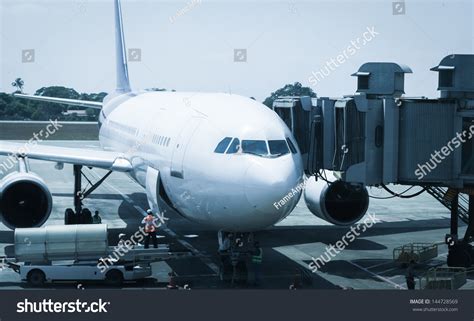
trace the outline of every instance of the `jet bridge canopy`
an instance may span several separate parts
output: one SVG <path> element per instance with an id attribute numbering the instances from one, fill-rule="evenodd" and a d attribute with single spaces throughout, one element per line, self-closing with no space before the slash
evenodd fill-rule
<path id="1" fill-rule="evenodd" d="M 286 124 L 291 131 L 296 140 L 304 159 L 308 151 L 308 145 L 309 143 L 307 134 L 310 127 L 310 116 L 312 105 L 312 98 L 308 96 L 297 97 L 291 96 L 283 96 L 277 98 L 273 103 L 272 109 L 275 111 Z"/>

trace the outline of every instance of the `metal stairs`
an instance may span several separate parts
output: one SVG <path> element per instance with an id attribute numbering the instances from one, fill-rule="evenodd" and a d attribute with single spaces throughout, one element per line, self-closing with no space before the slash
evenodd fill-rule
<path id="1" fill-rule="evenodd" d="M 469 196 L 465 194 L 461 194 L 458 190 L 450 188 L 442 187 L 430 186 L 426 186 L 425 190 L 443 205 L 451 211 L 452 201 L 456 194 L 459 193 L 458 215 L 461 220 L 467 224 L 469 220 Z"/>

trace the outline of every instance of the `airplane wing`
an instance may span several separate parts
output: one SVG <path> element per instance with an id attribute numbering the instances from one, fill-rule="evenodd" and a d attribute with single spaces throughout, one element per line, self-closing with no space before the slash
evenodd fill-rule
<path id="1" fill-rule="evenodd" d="M 130 161 L 124 154 L 116 152 L 77 148 L 72 148 L 46 145 L 14 143 L 10 142 L 0 141 L 0 155 L 21 155 L 29 158 L 60 163 L 65 163 L 77 165 L 81 165 L 106 169 L 116 171 L 126 172 L 132 170 L 132 166 Z M 84 107 L 98 109 L 102 109 L 102 103 L 89 101 L 51 97 L 22 94 L 14 94 L 14 97 L 25 99 Z"/>
<path id="2" fill-rule="evenodd" d="M 19 98 L 52 103 L 56 103 L 69 105 L 88 108 L 101 109 L 103 104 L 100 102 L 95 102 L 82 100 L 78 100 L 61 98 L 41 96 L 22 94 L 13 94 L 13 96 Z"/>
<path id="3" fill-rule="evenodd" d="M 132 170 L 132 165 L 130 160 L 125 154 L 111 151 L 105 151 L 80 148 L 74 148 L 24 143 L 17 143 L 0 141 L 0 155 L 8 156 L 11 155 L 19 155 L 34 159 L 62 163 L 87 166 L 122 172 L 127 172 Z"/>

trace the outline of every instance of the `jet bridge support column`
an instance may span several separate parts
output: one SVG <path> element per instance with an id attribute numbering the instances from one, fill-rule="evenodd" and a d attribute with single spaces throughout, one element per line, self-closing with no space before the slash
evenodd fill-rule
<path id="1" fill-rule="evenodd" d="M 474 235 L 474 195 L 469 195 L 469 203 L 468 216 L 469 214 L 468 220 L 468 224 L 463 240 L 466 243 L 470 243 L 471 239 Z"/>
<path id="2" fill-rule="evenodd" d="M 458 218 L 459 198 L 459 193 L 456 193 L 451 202 L 451 207 L 450 228 L 450 233 L 452 238 L 456 241 L 457 241 L 458 237 Z"/>

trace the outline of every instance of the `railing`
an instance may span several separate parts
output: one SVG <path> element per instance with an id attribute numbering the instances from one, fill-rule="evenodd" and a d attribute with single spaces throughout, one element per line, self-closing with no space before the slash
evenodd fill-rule
<path id="1" fill-rule="evenodd" d="M 439 187 L 429 186 L 431 187 L 426 187 L 426 191 L 431 195 L 443 205 L 451 211 L 451 202 L 457 191 L 443 187 Z M 459 194 L 458 214 L 459 218 L 467 224 L 469 220 L 469 197 L 463 194 Z"/>
<path id="2" fill-rule="evenodd" d="M 467 271 L 465 268 L 451 267 L 446 268 L 444 267 L 438 267 L 432 268 L 420 279 L 420 288 L 423 289 L 452 289 L 450 290 L 458 289 L 463 286 L 466 282 L 467 278 Z"/>

